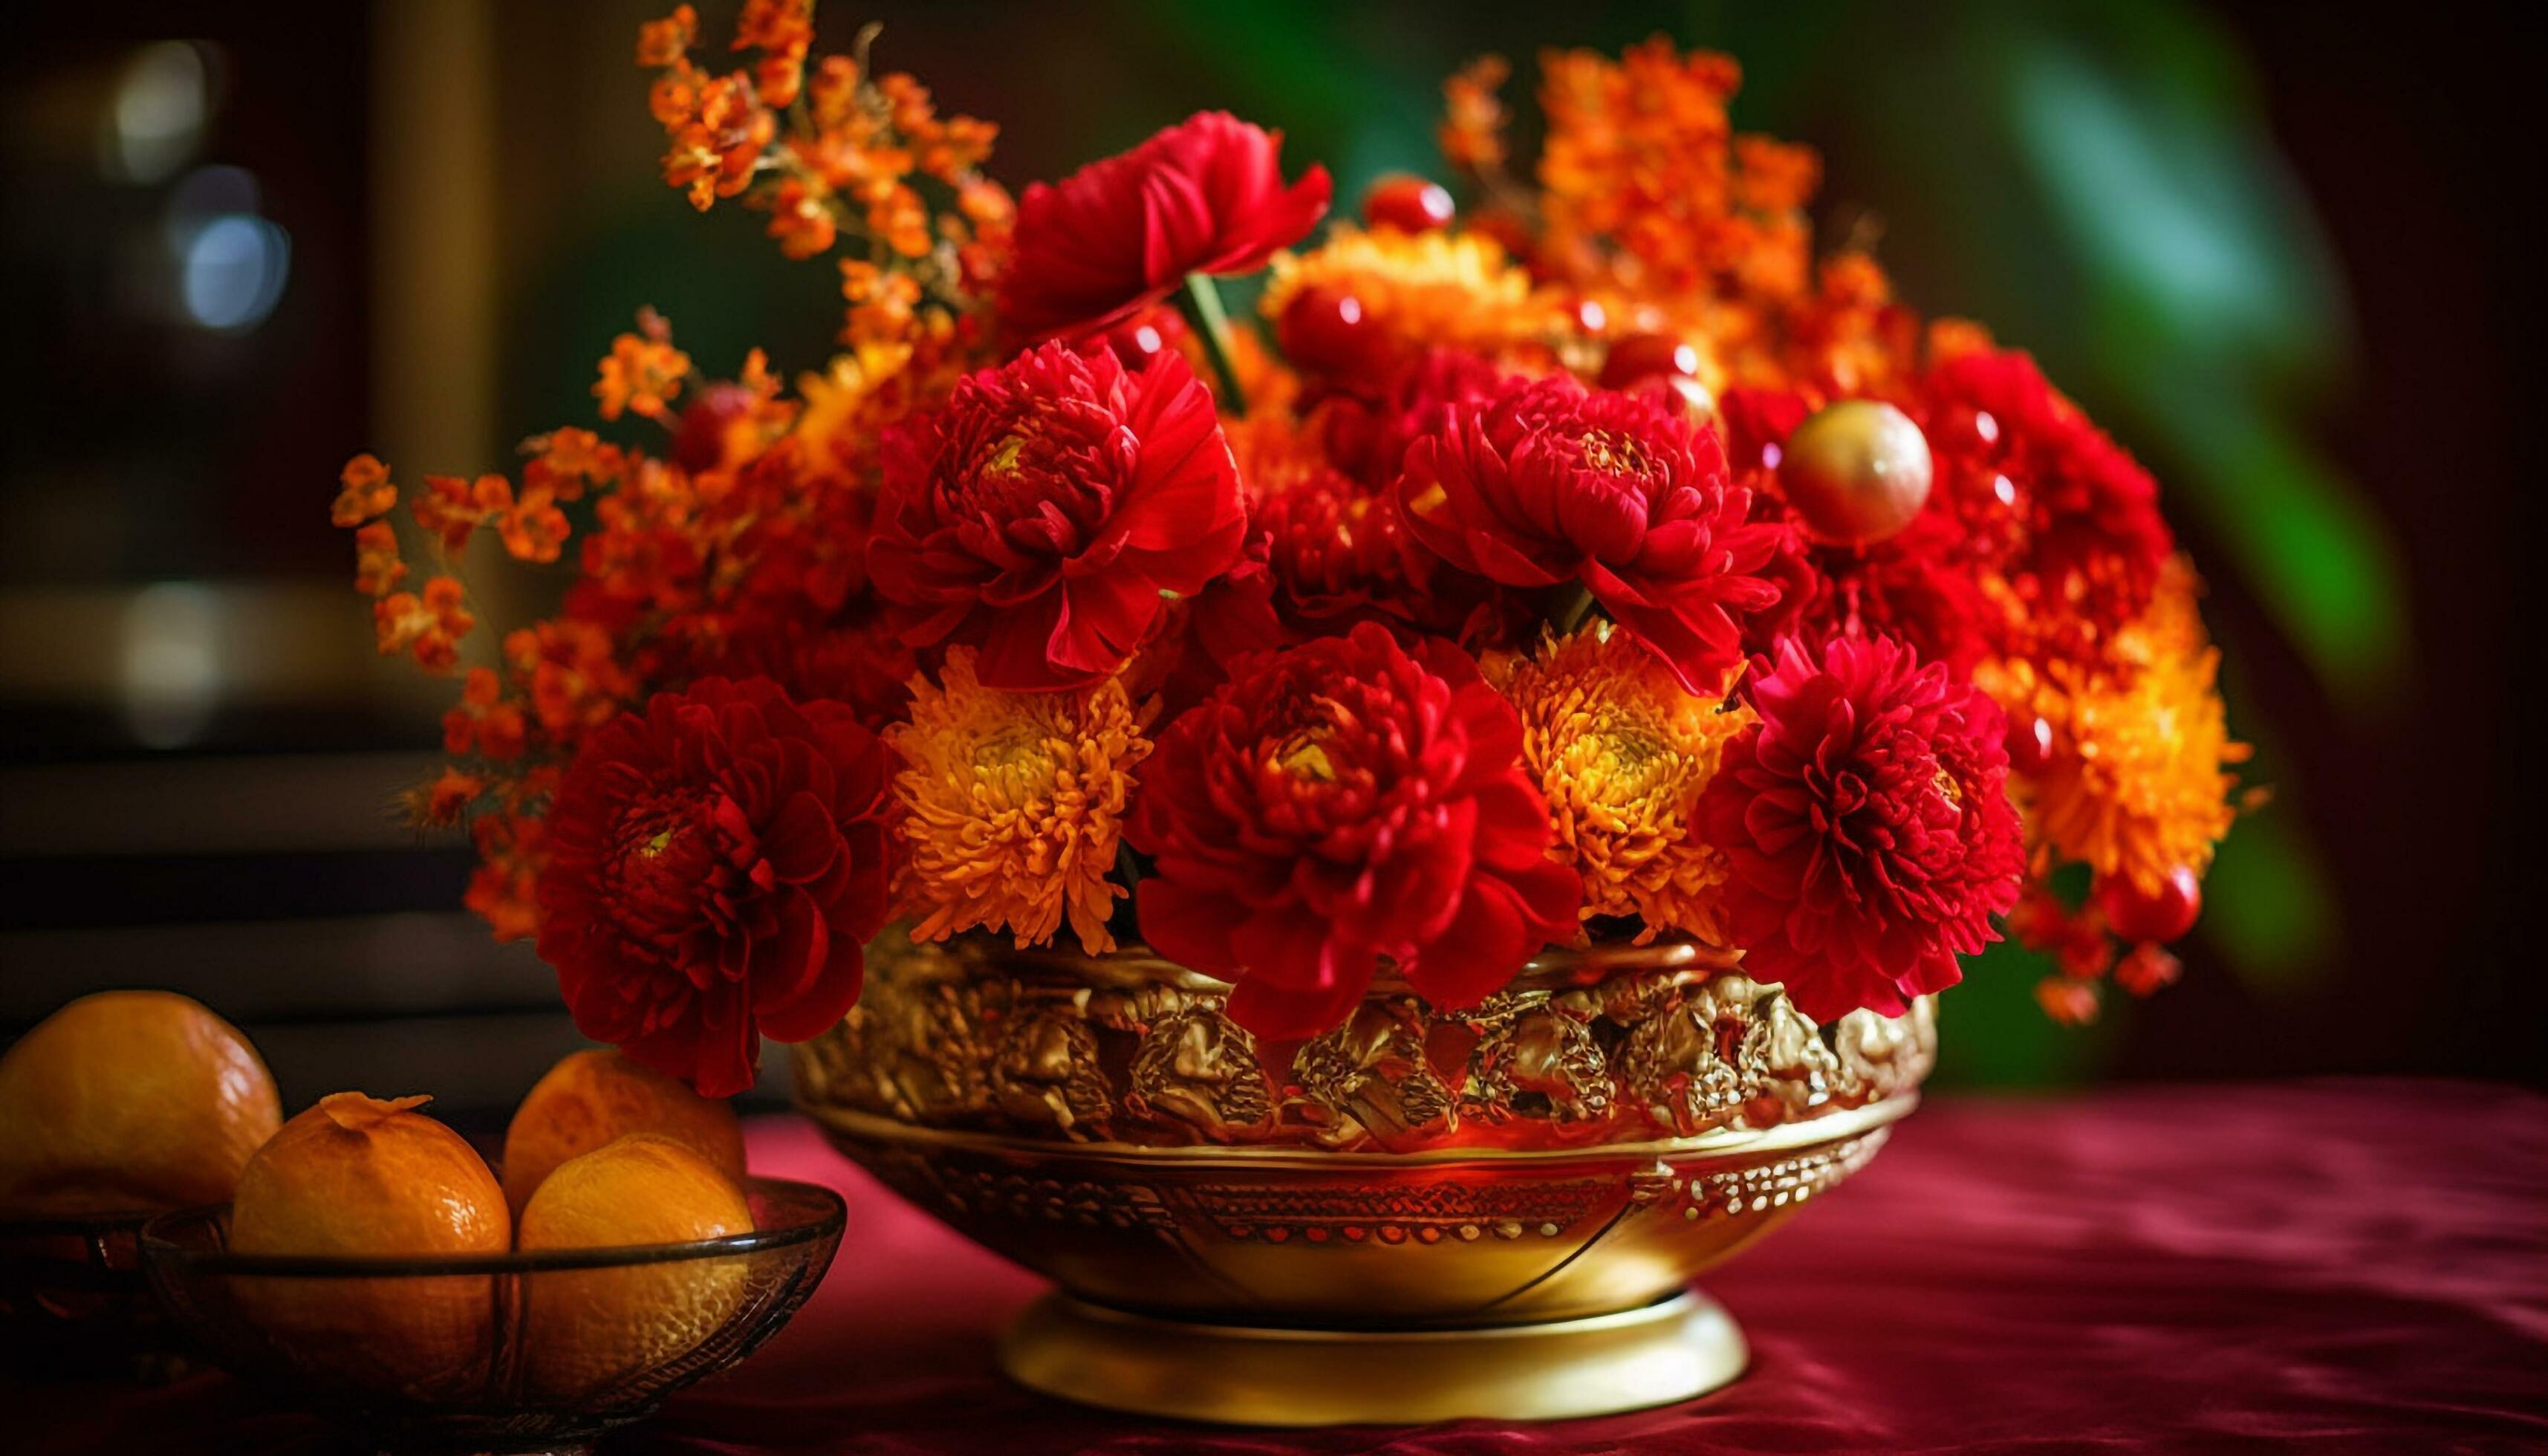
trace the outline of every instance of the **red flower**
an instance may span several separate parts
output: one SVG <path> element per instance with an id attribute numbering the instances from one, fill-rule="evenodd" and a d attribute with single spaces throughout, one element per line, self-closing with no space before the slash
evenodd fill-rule
<path id="1" fill-rule="evenodd" d="M 1245 523 L 1235 466 L 1210 397 L 1178 354 L 1163 354 L 1141 373 L 1129 372 L 1106 350 L 1083 354 L 1051 343 L 958 383 L 948 403 L 889 450 L 867 568 L 879 593 L 902 607 L 904 638 L 918 648 L 950 640 L 976 645 L 981 682 L 1008 689 L 1054 689 L 1084 684 L 1118 669 L 1152 633 L 1167 594 L 1192 595 L 1238 560 Z"/>
<path id="2" fill-rule="evenodd" d="M 1397 490 L 1416 539 L 1457 567 L 1509 587 L 1542 588 L 1579 580 L 1606 611 L 1697 692 L 1711 691 L 1741 655 L 1734 613 L 1751 613 L 1774 603 L 1778 589 L 1755 574 L 1768 564 L 1777 544 L 1777 527 L 1746 522 L 1751 493 L 1732 483 L 1714 426 L 1694 430 L 1655 395 L 1587 391 L 1569 375 L 1513 386 L 1487 407 L 1454 407 L 1445 427 L 1412 443 Z"/>
<path id="3" fill-rule="evenodd" d="M 1330 469 L 1320 469 L 1251 501 L 1248 560 L 1199 600 L 1210 630 L 1230 631 L 1217 619 L 1236 610 L 1252 627 L 1250 646 L 1259 649 L 1339 633 L 1366 619 L 1395 628 L 1458 637 L 1484 602 L 1481 583 L 1448 571 L 1436 557 L 1416 546 L 1409 534 L 1394 495 L 1363 486 Z"/>
<path id="4" fill-rule="evenodd" d="M 1170 724 L 1142 776 L 1129 837 L 1157 865 L 1138 886 L 1139 923 L 1151 949 L 1198 969 L 1236 978 L 1229 1014 L 1261 1038 L 1302 1039 L 1340 1024 L 1386 956 L 1416 990 L 1445 1005 L 1471 1005 L 1500 987 L 1546 943 L 1575 935 L 1581 876 L 1548 858 L 1547 806 L 1522 766 L 1520 720 L 1457 648 L 1429 640 L 1410 654 L 1377 624 L 1237 664 L 1234 681 Z"/>
<path id="5" fill-rule="evenodd" d="M 2007 770 L 2001 711 L 1976 689 L 1951 681 L 1942 665 L 1923 666 L 1898 642 L 1843 637 L 1829 641 L 1817 661 L 1793 639 L 1780 643 L 1775 668 L 1751 686 L 1760 723 L 1729 745 L 1697 810 L 1703 837 L 1728 855 L 1733 872 L 1722 889 L 1722 921 L 1744 953 L 1746 973 L 1782 984 L 1800 1011 L 1825 1022 L 1862 1007 L 1898 1015 L 1910 997 L 1943 989 L 1961 978 L 1956 958 L 2000 938 L 1989 920 L 2015 904 L 2024 861 L 2018 819 L 2004 792 Z"/>
<path id="6" fill-rule="evenodd" d="M 538 954 L 555 968 L 579 1030 L 715 1097 L 750 1087 L 763 1035 L 798 1043 L 833 1025 L 859 996 L 863 946 L 882 926 L 888 901 L 892 754 L 843 706 L 793 703 L 769 680 L 704 679 L 683 694 L 658 693 L 643 716 L 624 713 L 594 733 L 567 771 L 546 817 L 548 861 L 538 879 Z"/>
<path id="7" fill-rule="evenodd" d="M 905 716 L 911 698 L 907 684 L 919 668 L 914 653 L 879 619 L 817 627 L 790 622 L 762 622 L 729 633 L 721 650 L 702 662 L 695 676 L 768 677 L 798 703 L 835 702 L 851 708 L 860 722 L 874 730 Z"/>
<path id="8" fill-rule="evenodd" d="M 1413 440 L 1445 428 L 1454 410 L 1464 407 L 1482 408 L 1524 381 L 1492 361 L 1470 352 L 1436 347 L 1400 369 L 1376 401 L 1341 393 L 1327 402 L 1320 415 L 1322 440 L 1335 466 L 1356 480 L 1381 489 L 1395 487 L 1409 446 Z"/>
<path id="9" fill-rule="evenodd" d="M 2147 605 L 2175 542 L 2157 507 L 2157 485 L 2145 470 L 2049 386 L 2030 356 L 2010 351 L 1973 351 L 1941 363 L 1923 383 L 1923 423 L 1936 463 L 1933 504 L 1954 512 L 1979 544 L 2008 552 L 2007 568 L 2035 596 L 2040 610 L 2075 611 L 2106 635 L 2138 616 Z"/>
<path id="10" fill-rule="evenodd" d="M 999 300 L 1002 319 L 1011 336 L 1032 340 L 1105 327 L 1171 294 L 1189 273 L 1233 274 L 1258 269 L 1275 251 L 1301 239 L 1326 211 L 1331 191 L 1326 171 L 1315 165 L 1286 189 L 1277 162 L 1281 137 L 1226 114 L 1202 113 L 1157 134 L 1129 152 L 1091 164 L 1055 185 L 1032 184 L 1019 205 L 1014 233 L 1014 259 Z"/>

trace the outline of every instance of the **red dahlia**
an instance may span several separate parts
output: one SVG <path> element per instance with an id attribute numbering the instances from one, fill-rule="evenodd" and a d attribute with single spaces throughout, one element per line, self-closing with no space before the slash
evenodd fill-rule
<path id="1" fill-rule="evenodd" d="M 1816 658 L 1792 639 L 1780 643 L 1774 670 L 1753 681 L 1752 699 L 1761 721 L 1730 745 L 1698 807 L 1702 836 L 1727 854 L 1733 870 L 1722 891 L 1722 919 L 1755 977 L 1781 983 L 1801 1012 L 1825 1022 L 1862 1007 L 1898 1015 L 1912 996 L 1941 990 L 1961 978 L 1956 958 L 2000 938 L 1989 920 L 2015 904 L 2023 863 L 2019 821 L 2004 791 L 2007 771 L 2002 713 L 1986 696 L 1887 639 L 1833 638 Z"/>
<path id="2" fill-rule="evenodd" d="M 1171 294 L 1189 273 L 1229 274 L 1256 270 L 1276 251 L 1305 236 L 1327 208 L 1331 188 L 1325 169 L 1315 165 L 1287 189 L 1278 166 L 1280 136 L 1217 112 L 1202 113 L 1157 134 L 1131 151 L 1091 164 L 1058 183 L 1030 185 L 1019 204 L 1014 230 L 1014 259 L 1000 295 L 1000 318 L 1013 337 L 1034 340 L 1105 327 Z"/>
<path id="3" fill-rule="evenodd" d="M 1521 761 L 1522 727 L 1510 706 L 1482 681 L 1467 655 L 1438 640 L 1408 651 L 1376 623 L 1355 630 L 1236 664 L 1234 680 L 1170 724 L 1144 771 L 1129 837 L 1156 865 L 1138 889 L 1141 930 L 1154 951 L 1198 969 L 1236 978 L 1229 1014 L 1260 1037 L 1293 1040 L 1339 1025 L 1385 956 L 1421 993 L 1445 1005 L 1471 1005 L 1501 986 L 1546 943 L 1575 935 L 1581 877 L 1548 858 L 1548 810 Z"/>
<path id="4" fill-rule="evenodd" d="M 550 859 L 538 881 L 538 954 L 556 969 L 579 1031 L 718 1097 L 752 1085 L 762 1036 L 802 1042 L 837 1022 L 859 995 L 863 946 L 885 921 L 889 876 L 891 753 L 840 704 L 795 704 L 771 681 L 709 679 L 607 723 L 587 742 L 565 774 L 546 818 Z"/>
<path id="5" fill-rule="evenodd" d="M 1736 618 L 1774 603 L 1778 589 L 1759 576 L 1777 546 L 1777 527 L 1747 522 L 1751 492 L 1733 483 L 1714 425 L 1694 429 L 1656 395 L 1589 391 L 1567 375 L 1510 386 L 1489 405 L 1453 407 L 1443 427 L 1409 446 L 1397 490 L 1415 538 L 1456 567 L 1509 587 L 1543 588 L 1575 580 L 1694 692 L 1712 691 L 1741 655 Z"/>
<path id="6" fill-rule="evenodd" d="M 1179 355 L 1165 352 L 1139 373 L 1127 370 L 1109 350 L 1080 354 L 1051 343 L 959 382 L 945 407 L 920 422 L 888 454 L 867 568 L 879 594 L 898 604 L 906 640 L 918 648 L 953 641 L 978 646 L 977 676 L 987 685 L 1020 691 L 1083 685 L 1118 669 L 1150 636 L 1167 594 L 1192 595 L 1238 560 L 1245 522 L 1235 466 L 1209 395 Z"/>

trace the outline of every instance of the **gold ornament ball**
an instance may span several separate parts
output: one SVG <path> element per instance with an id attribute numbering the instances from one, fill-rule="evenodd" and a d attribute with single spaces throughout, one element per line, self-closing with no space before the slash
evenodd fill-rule
<path id="1" fill-rule="evenodd" d="M 1863 546 L 1889 538 L 1907 527 L 1925 503 L 1932 486 L 1932 459 L 1925 436 L 1917 425 L 1892 404 L 1853 399 L 1831 405 L 1806 419 L 1791 435 L 1778 468 L 1780 485 L 1788 500 L 1817 539 L 1831 544 Z"/>

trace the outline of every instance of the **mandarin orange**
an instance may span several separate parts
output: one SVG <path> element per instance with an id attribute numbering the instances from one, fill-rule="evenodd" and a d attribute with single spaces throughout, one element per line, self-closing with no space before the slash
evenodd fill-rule
<path id="1" fill-rule="evenodd" d="M 510 1246 L 511 1220 L 497 1178 L 473 1147 L 447 1127 L 414 1111 L 427 1097 L 380 1100 L 358 1092 L 338 1092 L 297 1116 L 251 1158 L 241 1174 L 231 1216 L 228 1246 L 236 1253 L 364 1257 L 501 1254 Z M 370 1278 L 242 1277 L 238 1291 L 242 1309 L 303 1365 L 364 1387 L 427 1399 L 465 1396 L 486 1382 L 495 1326 L 495 1281 L 484 1274 Z"/>
<path id="2" fill-rule="evenodd" d="M 228 1200 L 252 1152 L 275 1133 L 282 1119 L 274 1081 L 252 1045 L 236 1029 L 190 997 L 164 991 L 129 990 L 96 993 L 65 1005 L 27 1034 L 0 1060 L 0 1212 L 24 1217 L 181 1207 Z"/>
<path id="3" fill-rule="evenodd" d="M 745 1295 L 748 1270 L 745 1256 L 734 1255 L 606 1269 L 538 1272 L 524 1286 L 525 1374 L 534 1394 L 572 1400 L 677 1358 L 708 1338 L 732 1317 Z M 624 1137 L 559 1166 L 532 1196 L 520 1219 L 519 1247 L 524 1251 L 676 1243 L 748 1232 L 755 1227 L 746 1197 L 724 1171 L 683 1142 L 643 1134 Z"/>
<path id="4" fill-rule="evenodd" d="M 570 1053 L 545 1074 L 520 1104 L 506 1132 L 501 1175 L 509 1205 L 517 1218 L 541 1182 L 559 1165 L 633 1132 L 656 1135 L 688 1145 L 732 1180 L 745 1175 L 744 1141 L 736 1116 L 726 1102 L 702 1097 L 682 1082 L 651 1069 L 613 1048 Z"/>

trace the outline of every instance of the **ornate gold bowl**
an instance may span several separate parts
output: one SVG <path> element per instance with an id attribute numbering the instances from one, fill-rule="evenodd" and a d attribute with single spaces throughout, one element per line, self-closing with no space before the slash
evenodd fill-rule
<path id="1" fill-rule="evenodd" d="M 985 940 L 916 947 L 891 932 L 871 948 L 862 1003 L 796 1057 L 798 1101 L 842 1149 L 925 1211 L 1060 1285 L 1009 1331 L 1002 1362 L 1022 1383 L 1071 1400 L 1157 1414 L 1267 1425 L 1588 1414 L 1683 1400 L 1734 1378 L 1746 1359 L 1739 1330 L 1686 1283 L 1857 1169 L 1915 1103 L 1935 1049 L 1931 1004 L 1892 1020 L 1861 1012 L 1821 1029 L 1717 954 L 1687 944 L 1550 955 L 1482 1006 L 1451 1012 L 1384 983 L 1342 1029 L 1304 1043 L 1260 1044 L 1224 1014 L 1228 984 L 1137 952 L 1095 958 L 1015 951 Z"/>

